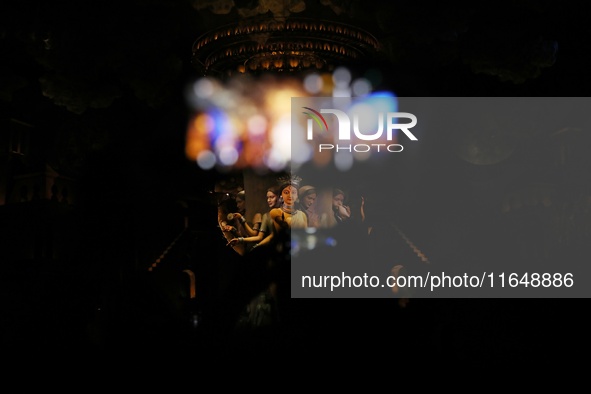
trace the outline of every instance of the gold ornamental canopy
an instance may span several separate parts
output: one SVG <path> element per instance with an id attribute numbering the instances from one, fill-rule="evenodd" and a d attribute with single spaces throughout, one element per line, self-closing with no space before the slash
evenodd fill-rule
<path id="1" fill-rule="evenodd" d="M 192 62 L 202 75 L 221 76 L 230 76 L 238 73 L 293 72 L 309 70 L 322 71 L 332 71 L 337 65 L 346 65 L 353 66 L 357 63 L 365 62 L 380 52 L 380 44 L 372 34 L 362 28 L 335 20 L 317 19 L 292 15 L 286 16 L 266 15 L 246 18 L 213 29 L 203 34 L 194 42 L 192 50 Z"/>

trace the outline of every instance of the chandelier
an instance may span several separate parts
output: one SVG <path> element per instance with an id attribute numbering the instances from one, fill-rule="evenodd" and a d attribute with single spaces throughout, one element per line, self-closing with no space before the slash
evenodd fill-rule
<path id="1" fill-rule="evenodd" d="M 222 26 L 205 33 L 194 42 L 192 50 L 192 63 L 202 75 L 223 76 L 230 76 L 240 73 L 257 74 L 267 72 L 294 72 L 310 70 L 319 71 L 332 71 L 336 66 L 345 64 L 352 67 L 380 53 L 380 45 L 377 39 L 368 32 L 358 27 L 335 21 L 295 17 L 291 17 L 248 18 L 239 22 Z"/>

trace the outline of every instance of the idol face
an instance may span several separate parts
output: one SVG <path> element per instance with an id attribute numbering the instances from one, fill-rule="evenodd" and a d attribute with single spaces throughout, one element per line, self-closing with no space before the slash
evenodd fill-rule
<path id="1" fill-rule="evenodd" d="M 238 212 L 242 213 L 243 212 L 245 211 L 246 207 L 245 200 L 239 199 L 241 198 L 236 198 L 236 204 Z"/>
<path id="2" fill-rule="evenodd" d="M 316 193 L 311 193 L 307 195 L 302 199 L 302 205 L 307 209 L 314 205 L 315 202 L 317 197 Z"/>
<path id="3" fill-rule="evenodd" d="M 289 206 L 293 206 L 294 202 L 297 200 L 298 194 L 297 188 L 293 186 L 288 186 L 282 190 L 282 195 L 285 205 Z"/>
<path id="4" fill-rule="evenodd" d="M 278 196 L 272 192 L 268 191 L 266 195 L 266 200 L 269 207 L 270 208 L 276 207 L 278 204 L 278 200 L 279 196 Z"/>
<path id="5" fill-rule="evenodd" d="M 344 195 L 342 194 L 337 194 L 337 195 L 333 197 L 333 207 L 335 210 L 339 208 L 338 207 L 342 206 L 344 201 Z"/>

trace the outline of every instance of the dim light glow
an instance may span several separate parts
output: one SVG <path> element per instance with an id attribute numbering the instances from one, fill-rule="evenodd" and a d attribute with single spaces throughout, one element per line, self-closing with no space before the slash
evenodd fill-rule
<path id="1" fill-rule="evenodd" d="M 332 78 L 336 88 L 340 89 L 349 87 L 352 77 L 351 72 L 347 68 L 343 67 L 337 67 L 332 74 Z"/>
<path id="2" fill-rule="evenodd" d="M 371 93 L 372 89 L 372 86 L 370 81 L 364 78 L 358 78 L 353 82 L 351 86 L 353 95 L 357 97 L 365 96 Z"/>
<path id="3" fill-rule="evenodd" d="M 216 162 L 216 158 L 214 153 L 212 151 L 208 150 L 203 150 L 197 154 L 197 163 L 199 167 L 205 170 L 209 170 L 215 167 Z"/>
<path id="4" fill-rule="evenodd" d="M 314 95 L 320 93 L 323 87 L 323 81 L 322 77 L 318 74 L 317 73 L 313 73 L 308 75 L 304 78 L 304 87 L 306 91 L 310 94 Z"/>
<path id="5" fill-rule="evenodd" d="M 335 166 L 338 170 L 342 172 L 346 172 L 350 170 L 353 166 L 354 162 L 354 157 L 352 153 L 344 152 L 339 153 L 341 154 L 335 155 L 334 156 L 334 162 Z"/>

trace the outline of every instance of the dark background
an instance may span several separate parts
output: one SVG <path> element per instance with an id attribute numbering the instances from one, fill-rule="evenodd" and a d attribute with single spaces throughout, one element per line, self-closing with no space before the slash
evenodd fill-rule
<path id="1" fill-rule="evenodd" d="M 145 0 L 124 2 L 26 1 L 3 2 L 0 11 L 1 25 L 0 105 L 3 143 L 8 147 L 15 120 L 30 125 L 30 150 L 25 157 L 2 153 L 2 181 L 8 185 L 14 177 L 50 167 L 63 177 L 76 180 L 76 203 L 57 208 L 25 206 L 8 201 L 2 208 L 3 346 L 16 348 L 32 345 L 99 349 L 125 346 L 208 349 L 215 355 L 238 349 L 240 354 L 322 351 L 322 345 L 345 354 L 352 348 L 400 346 L 404 350 L 417 349 L 444 356 L 450 353 L 466 357 L 483 354 L 518 357 L 544 351 L 540 346 L 550 336 L 560 336 L 567 347 L 580 339 L 582 299 L 551 299 L 413 300 L 402 309 L 396 299 L 293 300 L 293 327 L 260 339 L 236 340 L 226 331 L 234 303 L 229 288 L 238 262 L 232 252 L 224 249 L 216 225 L 211 191 L 220 174 L 201 170 L 184 156 L 185 129 L 190 112 L 184 97 L 186 85 L 200 75 L 191 64 L 191 44 L 204 32 L 237 18 L 236 8 L 225 14 L 212 11 L 210 2 Z M 572 3 L 555 1 L 491 2 L 471 6 L 422 2 L 390 2 L 386 5 L 355 1 L 307 2 L 309 14 L 359 24 L 374 34 L 383 45 L 383 52 L 366 66 L 382 70 L 382 87 L 393 90 L 401 97 L 585 97 L 588 92 L 589 46 L 586 16 Z M 508 193 L 515 193 L 540 178 L 564 193 L 554 201 L 570 209 L 564 216 L 587 215 L 572 229 L 575 249 L 559 244 L 554 250 L 569 250 L 568 259 L 589 259 L 583 244 L 588 237 L 589 162 L 584 155 L 588 130 L 569 132 L 568 146 L 577 148 L 566 165 L 535 171 L 539 164 L 556 162 L 558 141 L 551 138 L 557 130 L 548 130 L 546 135 L 520 135 L 521 144 L 510 159 L 495 166 L 477 164 L 489 157 L 467 157 L 462 145 L 446 139 L 449 155 L 427 165 L 442 170 L 413 187 L 441 198 L 427 199 L 418 218 L 410 189 L 395 197 L 402 224 L 414 240 L 437 252 L 438 234 L 465 233 L 469 250 L 478 255 L 481 246 L 468 236 L 475 217 L 457 219 L 466 203 L 483 216 L 492 217 Z M 175 249 L 174 269 L 146 270 L 183 230 L 184 216 L 190 218 L 190 238 L 185 234 Z M 197 303 L 173 286 L 186 279 L 180 273 L 185 266 L 197 271 Z M 529 222 L 511 237 L 514 252 L 536 226 Z M 185 319 L 196 314 L 202 323 L 195 331 Z M 35 254 L 26 249 L 22 236 L 34 238 Z M 526 254 L 544 243 L 532 235 Z M 507 181 L 525 163 L 531 170 Z M 236 7 L 255 8 L 256 2 L 242 2 Z M 500 198 L 477 203 L 492 193 Z M 554 212 L 539 216 L 550 223 Z M 47 233 L 52 234 L 48 253 Z"/>

